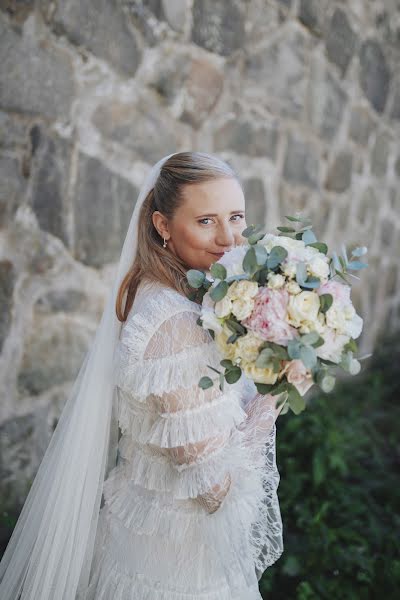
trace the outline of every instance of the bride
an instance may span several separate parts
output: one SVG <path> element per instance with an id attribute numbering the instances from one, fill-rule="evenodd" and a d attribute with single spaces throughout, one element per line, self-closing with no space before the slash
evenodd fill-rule
<path id="1" fill-rule="evenodd" d="M 208 364 L 218 369 L 220 357 L 211 334 L 197 323 L 201 308 L 191 295 L 185 275 L 190 267 L 207 271 L 222 253 L 245 241 L 241 234 L 245 227 L 245 202 L 241 186 L 232 167 L 214 155 L 198 152 L 182 152 L 166 156 L 151 168 L 136 201 L 115 276 L 98 329 L 82 365 L 28 495 L 0 565 L 0 599 L 6 600 L 260 600 L 258 582 L 264 570 L 283 554 L 282 524 L 277 495 L 279 477 L 275 457 L 275 421 L 279 413 L 272 396 L 258 394 L 255 385 L 243 375 L 234 385 L 226 383 L 222 392 L 217 382 L 205 391 L 198 386 L 199 377 L 211 374 Z"/>

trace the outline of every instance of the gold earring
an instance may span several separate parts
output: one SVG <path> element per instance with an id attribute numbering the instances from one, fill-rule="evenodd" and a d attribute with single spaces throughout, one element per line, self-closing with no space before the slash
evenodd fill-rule
<path id="1" fill-rule="evenodd" d="M 165 238 L 163 238 L 164 242 L 163 243 L 163 247 L 166 248 L 167 244 L 167 240 L 166 242 Z"/>

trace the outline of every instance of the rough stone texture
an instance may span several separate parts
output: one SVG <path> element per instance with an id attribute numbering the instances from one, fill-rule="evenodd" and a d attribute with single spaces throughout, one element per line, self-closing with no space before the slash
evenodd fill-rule
<path id="1" fill-rule="evenodd" d="M 19 159 L 15 157 L 0 154 L 0 227 L 5 227 L 12 218 L 18 206 L 22 201 L 26 191 L 26 181 L 22 173 L 21 164 Z"/>
<path id="2" fill-rule="evenodd" d="M 7 260 L 2 260 L 0 263 L 0 304 L 1 308 L 0 317 L 0 353 L 2 349 L 4 342 L 9 332 L 11 323 L 13 302 L 12 301 L 15 282 L 15 270 L 12 263 Z"/>
<path id="3" fill-rule="evenodd" d="M 314 34 L 318 36 L 322 35 L 324 29 L 324 25 L 327 6 L 327 0 L 300 0 L 298 17 L 300 22 Z"/>
<path id="4" fill-rule="evenodd" d="M 176 125 L 172 120 L 166 122 L 158 107 L 149 98 L 147 102 L 140 102 L 136 105 L 124 104 L 117 100 L 111 103 L 107 103 L 98 107 L 92 117 L 93 123 L 106 138 L 118 143 L 125 148 L 131 150 L 136 157 L 151 163 L 156 162 L 160 157 L 160 148 L 164 149 L 161 153 L 166 154 L 174 152 L 178 145 L 178 133 Z"/>
<path id="5" fill-rule="evenodd" d="M 253 224 L 266 224 L 267 220 L 266 203 L 266 197 L 263 183 L 259 178 L 252 177 L 243 181 L 243 187 L 246 200 L 246 222 L 248 225 Z"/>
<path id="6" fill-rule="evenodd" d="M 349 23 L 346 13 L 340 9 L 336 9 L 333 14 L 327 35 L 326 44 L 326 50 L 328 58 L 339 67 L 342 77 L 346 72 L 349 64 L 354 54 L 357 42 L 357 38 Z"/>
<path id="7" fill-rule="evenodd" d="M 389 138 L 387 134 L 383 132 L 377 135 L 372 149 L 371 158 L 371 170 L 372 174 L 382 178 L 386 175 L 388 158 L 389 158 L 390 143 Z"/>
<path id="8" fill-rule="evenodd" d="M 288 138 L 283 171 L 283 176 L 289 182 L 306 186 L 312 188 L 318 188 L 319 165 L 319 161 L 316 147 L 311 143 L 296 134 L 291 133 Z"/>
<path id="9" fill-rule="evenodd" d="M 389 69 L 381 46 L 374 40 L 368 39 L 362 45 L 360 51 L 360 83 L 361 87 L 364 92 L 366 97 L 377 112 L 382 113 L 385 107 L 388 93 L 390 74 Z"/>
<path id="10" fill-rule="evenodd" d="M 130 77 L 134 75 L 140 61 L 140 52 L 134 34 L 127 26 L 125 15 L 115 0 L 86 0 L 82 2 L 78 0 L 65 0 L 59 2 L 53 18 L 57 33 L 65 33 L 73 44 L 81 45 L 97 56 L 109 62 L 124 75 Z"/>
<path id="11" fill-rule="evenodd" d="M 68 195 L 68 186 L 70 170 L 71 143 L 55 135 L 50 135 L 38 126 L 34 126 L 31 131 L 32 147 L 32 172 L 31 176 L 32 184 L 30 201 L 42 229 L 62 239 L 69 246 L 68 236 L 66 230 L 66 218 L 64 205 Z"/>
<path id="12" fill-rule="evenodd" d="M 22 35 L 17 33 L 7 25 L 0 15 L 0 43 L 1 65 L 0 107 L 7 110 L 46 115 L 47 119 L 67 116 L 69 112 L 74 92 L 74 86 L 71 62 L 66 54 L 47 44 L 40 44 L 27 32 Z"/>
<path id="13" fill-rule="evenodd" d="M 130 219 L 138 194 L 138 190 L 125 180 L 109 171 L 98 159 L 80 155 L 79 170 L 74 199 L 75 233 L 75 257 L 88 265 L 99 267 L 108 262 L 116 261 L 119 257 Z M 88 202 L 88 198 L 94 199 Z"/>
<path id="14" fill-rule="evenodd" d="M 261 102 L 273 113 L 277 113 L 287 117 L 300 118 L 305 103 L 306 83 L 306 75 L 308 67 L 308 61 L 306 52 L 307 42 L 305 35 L 296 29 L 290 31 L 283 37 L 268 47 L 259 49 L 247 55 L 244 62 L 244 71 L 243 92 L 245 96 L 254 90 L 250 88 L 256 88 L 257 96 L 262 98 Z"/>
<path id="15" fill-rule="evenodd" d="M 361 106 L 362 107 L 354 107 L 351 112 L 351 115 L 348 135 L 349 133 L 350 138 L 361 146 L 366 146 L 370 135 L 374 127 L 373 121 L 367 109 Z"/>
<path id="16" fill-rule="evenodd" d="M 343 192 L 350 187 L 351 181 L 353 155 L 349 152 L 343 151 L 337 155 L 329 169 L 325 183 L 326 189 L 338 192 Z"/>
<path id="17" fill-rule="evenodd" d="M 236 50 L 241 48 L 244 40 L 244 18 L 241 8 L 241 4 L 236 0 L 232 0 L 229 2 L 221 2 L 217 3 L 212 0 L 194 0 L 193 5 L 192 41 L 196 44 L 206 49 L 224 56 L 228 56 Z"/>
<path id="18" fill-rule="evenodd" d="M 265 156 L 274 159 L 276 155 L 278 136 L 277 126 L 261 127 L 257 127 L 250 122 L 243 119 L 232 119 L 216 131 L 214 137 L 214 147 L 216 151 L 232 150 L 240 154 L 244 154 L 251 157 Z"/>

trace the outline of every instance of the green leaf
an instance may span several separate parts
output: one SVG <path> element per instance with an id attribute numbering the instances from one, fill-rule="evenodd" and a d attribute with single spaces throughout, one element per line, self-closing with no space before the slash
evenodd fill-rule
<path id="1" fill-rule="evenodd" d="M 328 251 L 328 245 L 322 242 L 315 242 L 313 243 L 307 244 L 307 246 L 313 247 L 317 249 L 322 253 L 326 255 Z"/>
<path id="2" fill-rule="evenodd" d="M 310 333 L 305 334 L 301 336 L 301 343 L 304 344 L 312 345 L 320 339 L 320 338 L 319 334 L 315 331 L 311 331 Z"/>
<path id="3" fill-rule="evenodd" d="M 286 217 L 289 221 L 296 222 L 307 223 L 309 222 L 309 218 L 305 217 L 296 217 L 285 215 L 285 219 Z"/>
<path id="4" fill-rule="evenodd" d="M 296 387 L 292 384 L 288 384 L 289 388 L 288 393 L 289 391 L 288 400 L 291 409 L 296 415 L 302 412 L 305 408 L 305 401 L 298 391 Z"/>
<path id="5" fill-rule="evenodd" d="M 264 348 L 259 354 L 255 362 L 255 366 L 259 368 L 267 368 L 271 362 L 271 360 L 273 356 L 273 350 L 269 348 Z"/>
<path id="6" fill-rule="evenodd" d="M 203 389 L 207 389 L 213 386 L 213 381 L 210 377 L 206 376 L 203 376 L 199 381 L 198 386 Z"/>
<path id="7" fill-rule="evenodd" d="M 290 227 L 280 226 L 282 227 L 277 227 L 278 230 L 284 233 L 292 233 L 296 231 L 296 230 Z"/>
<path id="8" fill-rule="evenodd" d="M 217 262 L 213 263 L 210 269 L 210 271 L 214 278 L 223 280 L 227 277 L 227 272 L 225 266 Z"/>
<path id="9" fill-rule="evenodd" d="M 193 269 L 189 269 L 186 274 L 186 277 L 190 286 L 197 289 L 201 287 L 205 279 L 205 273 L 199 270 Z"/>
<path id="10" fill-rule="evenodd" d="M 238 339 L 239 335 L 238 333 L 233 333 L 232 335 L 227 338 L 227 344 L 229 343 L 233 343 Z"/>
<path id="11" fill-rule="evenodd" d="M 260 394 L 265 395 L 271 392 L 273 385 L 271 384 L 267 384 L 258 382 L 254 382 L 257 390 Z"/>
<path id="12" fill-rule="evenodd" d="M 308 229 L 303 233 L 302 238 L 302 239 L 306 246 L 307 245 L 317 242 L 317 239 L 315 235 L 311 229 Z"/>
<path id="13" fill-rule="evenodd" d="M 330 294 L 322 294 L 319 296 L 320 302 L 320 312 L 322 313 L 326 313 L 332 305 L 333 303 L 333 296 Z"/>
<path id="14" fill-rule="evenodd" d="M 208 367 L 218 374 L 222 373 L 220 372 L 222 371 L 220 371 L 212 366 L 213 365 L 209 365 L 207 364 Z"/>
<path id="15" fill-rule="evenodd" d="M 233 367 L 233 364 L 231 360 L 228 359 L 224 359 L 220 361 L 220 365 L 225 368 L 229 368 Z"/>
<path id="16" fill-rule="evenodd" d="M 317 363 L 317 357 L 314 349 L 310 346 L 301 346 L 300 351 L 300 358 L 307 369 L 310 369 L 314 367 Z"/>
<path id="17" fill-rule="evenodd" d="M 254 233 L 259 232 L 263 229 L 263 226 L 259 224 L 259 225 L 250 224 L 249 226 L 244 229 L 241 233 L 242 236 L 247 238 L 248 237 Z"/>
<path id="18" fill-rule="evenodd" d="M 231 384 L 235 383 L 240 379 L 242 372 L 241 368 L 239 366 L 235 366 L 232 368 L 225 372 L 225 378 L 227 382 Z"/>
<path id="19" fill-rule="evenodd" d="M 281 246 L 274 246 L 271 250 L 271 251 L 268 258 L 267 265 L 269 269 L 274 269 L 284 261 L 288 254 L 287 250 Z"/>
<path id="20" fill-rule="evenodd" d="M 231 318 L 227 318 L 229 319 L 226 319 L 225 323 L 229 328 L 232 332 L 238 333 L 242 335 L 246 333 L 246 331 L 245 327 L 238 322 Z"/>
<path id="21" fill-rule="evenodd" d="M 216 302 L 222 299 L 226 294 L 228 290 L 228 283 L 225 281 L 220 281 L 215 287 L 211 288 L 210 292 L 209 293 L 211 298 Z"/>
<path id="22" fill-rule="evenodd" d="M 257 268 L 257 263 L 255 251 L 254 247 L 252 245 L 247 251 L 243 259 L 242 263 L 242 267 L 245 272 L 250 274 L 251 276 Z"/>
<path id="23" fill-rule="evenodd" d="M 252 234 L 248 237 L 248 242 L 251 246 L 252 245 L 256 244 L 259 240 L 263 238 L 265 234 L 262 230 L 261 232 L 257 232 Z"/>
<path id="24" fill-rule="evenodd" d="M 288 343 L 287 350 L 288 348 L 288 354 L 290 359 L 299 359 L 300 357 L 300 351 L 301 345 L 299 341 L 295 340 L 290 340 Z"/>
<path id="25" fill-rule="evenodd" d="M 368 252 L 368 251 L 367 247 L 363 246 L 364 247 L 356 247 L 352 252 L 352 256 L 357 257 L 358 257 L 362 256 Z"/>
<path id="26" fill-rule="evenodd" d="M 354 270 L 360 270 L 360 269 L 368 267 L 368 264 L 366 263 L 362 263 L 358 261 L 350 261 L 347 265 L 347 269 Z"/>
<path id="27" fill-rule="evenodd" d="M 264 265 L 264 264 L 268 258 L 268 252 L 265 247 L 261 244 L 256 244 L 254 247 L 256 262 L 259 265 Z"/>

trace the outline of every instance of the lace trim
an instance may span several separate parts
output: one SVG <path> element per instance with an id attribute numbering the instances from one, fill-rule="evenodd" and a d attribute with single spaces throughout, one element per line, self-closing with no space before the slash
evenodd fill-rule
<path id="1" fill-rule="evenodd" d="M 119 421 L 123 434 L 129 433 L 133 439 L 143 444 L 149 443 L 162 448 L 167 447 L 171 448 L 201 441 L 209 437 L 230 431 L 245 421 L 248 414 L 243 410 L 240 404 L 240 393 L 235 389 L 230 389 L 229 391 L 217 398 L 190 409 L 164 413 L 159 413 L 151 409 L 148 403 L 138 402 L 130 395 L 121 390 L 117 398 Z"/>
<path id="2" fill-rule="evenodd" d="M 190 388 L 203 376 L 210 376 L 211 371 L 207 368 L 207 363 L 217 368 L 222 357 L 215 343 L 211 341 L 182 351 L 169 356 L 153 359 L 142 359 L 137 356 L 138 351 L 128 351 L 126 347 L 120 343 L 117 344 L 114 356 L 114 382 L 121 388 L 130 392 L 143 401 L 151 394 L 161 395 L 178 388 Z"/>

